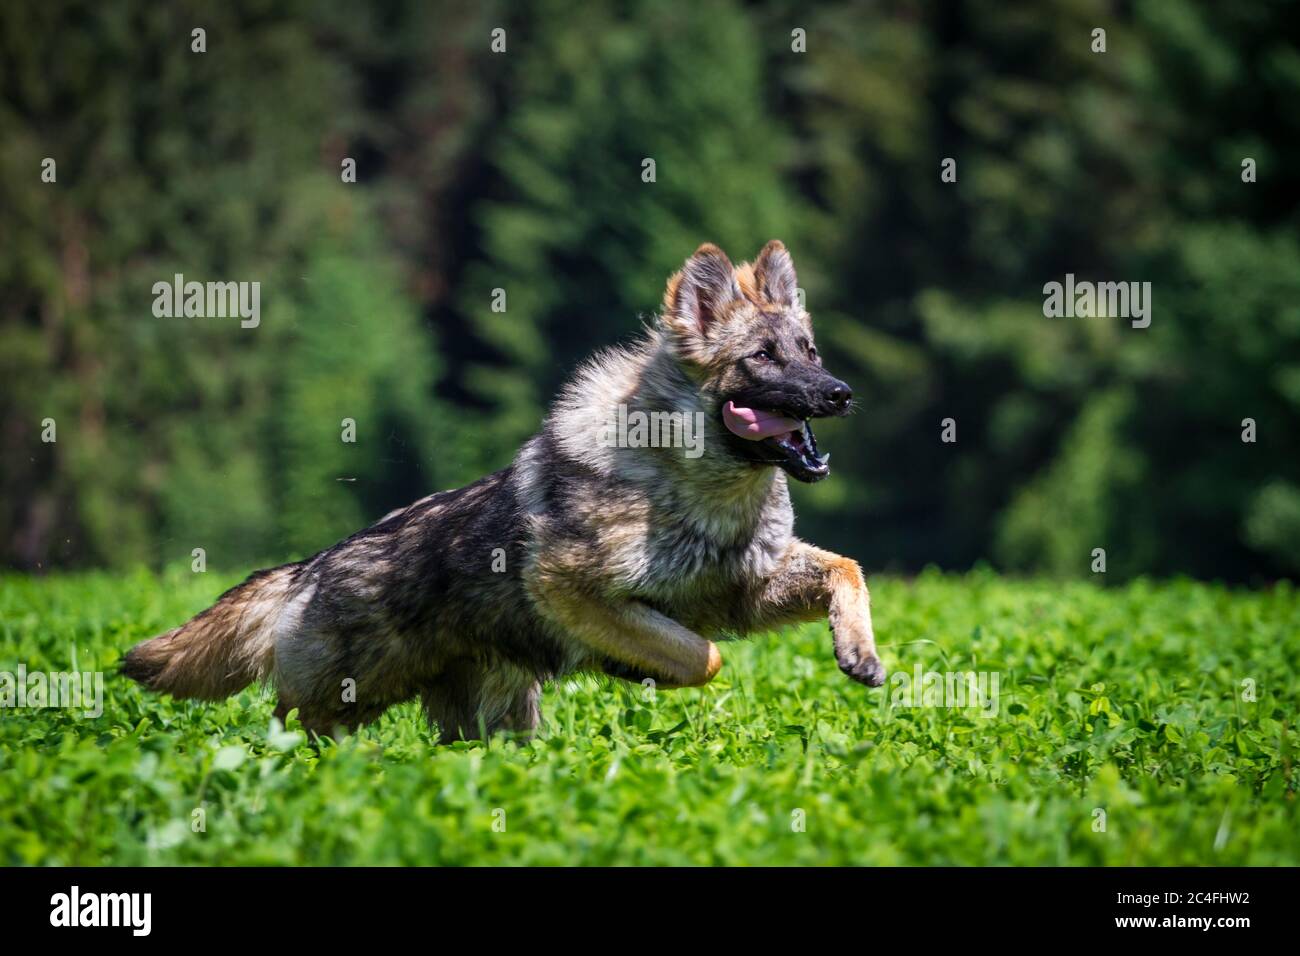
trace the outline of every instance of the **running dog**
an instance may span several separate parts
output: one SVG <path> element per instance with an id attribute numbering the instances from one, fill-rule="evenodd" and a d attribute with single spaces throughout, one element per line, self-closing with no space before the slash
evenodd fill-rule
<path id="1" fill-rule="evenodd" d="M 321 734 L 371 721 L 393 704 L 419 696 L 443 743 L 502 730 L 530 733 L 539 723 L 542 684 L 575 671 L 599 672 L 663 687 L 704 686 L 723 666 L 715 640 L 828 616 L 839 668 L 856 681 L 879 687 L 886 676 L 874 644 L 867 586 L 858 563 L 796 539 L 787 481 L 816 482 L 829 475 L 828 455 L 819 452 L 810 421 L 851 411 L 851 388 L 824 369 L 807 312 L 798 304 L 796 271 L 784 244 L 773 239 L 751 263 L 736 267 L 716 245 L 702 245 L 668 281 L 662 312 L 635 344 L 596 353 L 563 389 L 540 430 L 507 467 L 464 488 L 432 494 L 308 559 L 255 573 L 189 622 L 132 648 L 123 660 L 122 672 L 150 688 L 184 698 L 221 699 L 258 680 L 274 685 L 281 720 L 295 707 L 305 729 Z M 670 443 L 609 441 L 609 422 L 632 412 L 675 415 L 701 425 L 691 455 Z"/>

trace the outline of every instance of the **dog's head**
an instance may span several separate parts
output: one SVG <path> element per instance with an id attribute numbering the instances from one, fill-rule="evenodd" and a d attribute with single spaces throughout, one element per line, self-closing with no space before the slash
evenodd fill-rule
<path id="1" fill-rule="evenodd" d="M 799 303 L 795 270 L 790 256 L 781 241 L 771 240 L 752 263 L 734 267 L 724 252 L 711 244 L 702 245 L 668 282 L 661 321 L 677 359 L 711 400 L 726 429 L 728 453 L 758 465 L 777 465 L 799 481 L 815 482 L 829 475 L 829 455 L 819 454 L 810 421 L 820 417 L 846 415 L 851 407 L 851 388 L 825 370 L 814 343 L 810 316 Z"/>

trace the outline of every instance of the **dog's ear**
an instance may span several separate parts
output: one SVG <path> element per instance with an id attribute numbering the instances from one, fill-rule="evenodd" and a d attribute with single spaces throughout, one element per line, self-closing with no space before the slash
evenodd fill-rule
<path id="1" fill-rule="evenodd" d="M 753 272 L 758 294 L 763 298 L 775 304 L 791 306 L 796 304 L 798 283 L 791 256 L 784 245 L 780 240 L 773 239 L 764 246 L 753 265 Z"/>
<path id="2" fill-rule="evenodd" d="M 730 304 L 742 298 L 742 292 L 736 279 L 732 263 L 723 251 L 715 245 L 707 243 L 700 246 L 679 272 L 675 273 L 669 280 L 665 294 L 663 320 L 667 327 L 679 336 L 698 339 L 706 336 L 712 323 L 725 312 Z"/>

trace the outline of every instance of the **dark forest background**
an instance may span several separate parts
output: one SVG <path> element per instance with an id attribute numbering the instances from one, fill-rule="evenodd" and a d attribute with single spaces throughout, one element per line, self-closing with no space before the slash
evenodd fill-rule
<path id="1" fill-rule="evenodd" d="M 1300 14 L 1295 3 L 1104 2 L 1006 3 L 584 2 L 580 3 L 14 2 L 0 4 L 0 564 L 21 569 L 185 563 L 196 546 L 219 568 L 300 556 L 327 545 L 402 504 L 506 465 L 573 364 L 595 347 L 629 338 L 658 306 L 666 276 L 704 240 L 743 260 L 775 236 L 791 248 L 828 366 L 855 386 L 861 412 L 818 428 L 837 470 L 829 482 L 795 489 L 800 533 L 880 571 L 989 562 L 1007 571 L 1087 575 L 1093 547 L 1106 548 L 1109 578 L 1182 573 L 1257 583 L 1300 571 Z M 1070 272 L 1081 279 L 1152 282 L 1152 326 L 1140 331 L 1121 318 L 1044 318 L 1042 286 Z M 179 272 L 191 280 L 261 281 L 262 322 L 154 317 L 152 285 Z M 957 419 L 957 443 L 940 442 L 941 419 Z M 357 421 L 356 444 L 340 441 L 341 419 Z M 957 183 L 941 182 L 943 158 L 957 159 Z M 43 158 L 57 160 L 57 183 L 40 181 Z M 358 182 L 341 182 L 343 158 L 356 159 Z M 206 30 L 207 53 L 191 52 L 193 28 Z M 507 290 L 507 312 L 491 311 L 493 288 Z M 656 159 L 657 182 L 641 182 L 645 157 Z M 806 30 L 807 52 L 792 52 L 793 29 Z M 1257 442 L 1241 441 L 1244 418 L 1256 421 Z M 496 27 L 506 29 L 506 53 L 490 49 Z M 1106 53 L 1093 52 L 1093 29 L 1106 29 Z M 1256 161 L 1257 182 L 1242 182 L 1244 158 Z M 57 442 L 41 441 L 44 419 L 56 421 Z"/>

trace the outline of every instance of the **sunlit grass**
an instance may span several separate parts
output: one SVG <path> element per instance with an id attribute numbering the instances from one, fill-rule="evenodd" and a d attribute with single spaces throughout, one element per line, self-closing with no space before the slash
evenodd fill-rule
<path id="1" fill-rule="evenodd" d="M 238 577 L 182 572 L 159 578 L 146 574 L 0 578 L 0 671 L 69 671 L 105 671 L 104 715 L 95 720 L 69 710 L 0 709 L 0 864 L 637 864 L 1296 864 L 1300 859 L 1295 793 L 1296 660 L 1300 660 L 1300 602 L 1290 585 L 1255 593 L 1187 582 L 1135 583 L 1123 589 L 1003 579 L 988 573 L 872 581 L 877 631 L 892 671 L 976 671 L 998 676 L 997 708 L 891 707 L 897 684 L 870 691 L 838 673 L 824 624 L 725 646 L 723 674 L 706 689 L 647 694 L 642 687 L 579 677 L 546 688 L 543 732 L 532 742 L 438 747 L 414 704 L 403 705 L 355 736 L 311 747 L 298 729 L 272 726 L 272 697 L 255 688 L 217 705 L 177 701 L 144 692 L 112 671 L 124 649 L 201 609 Z"/>

